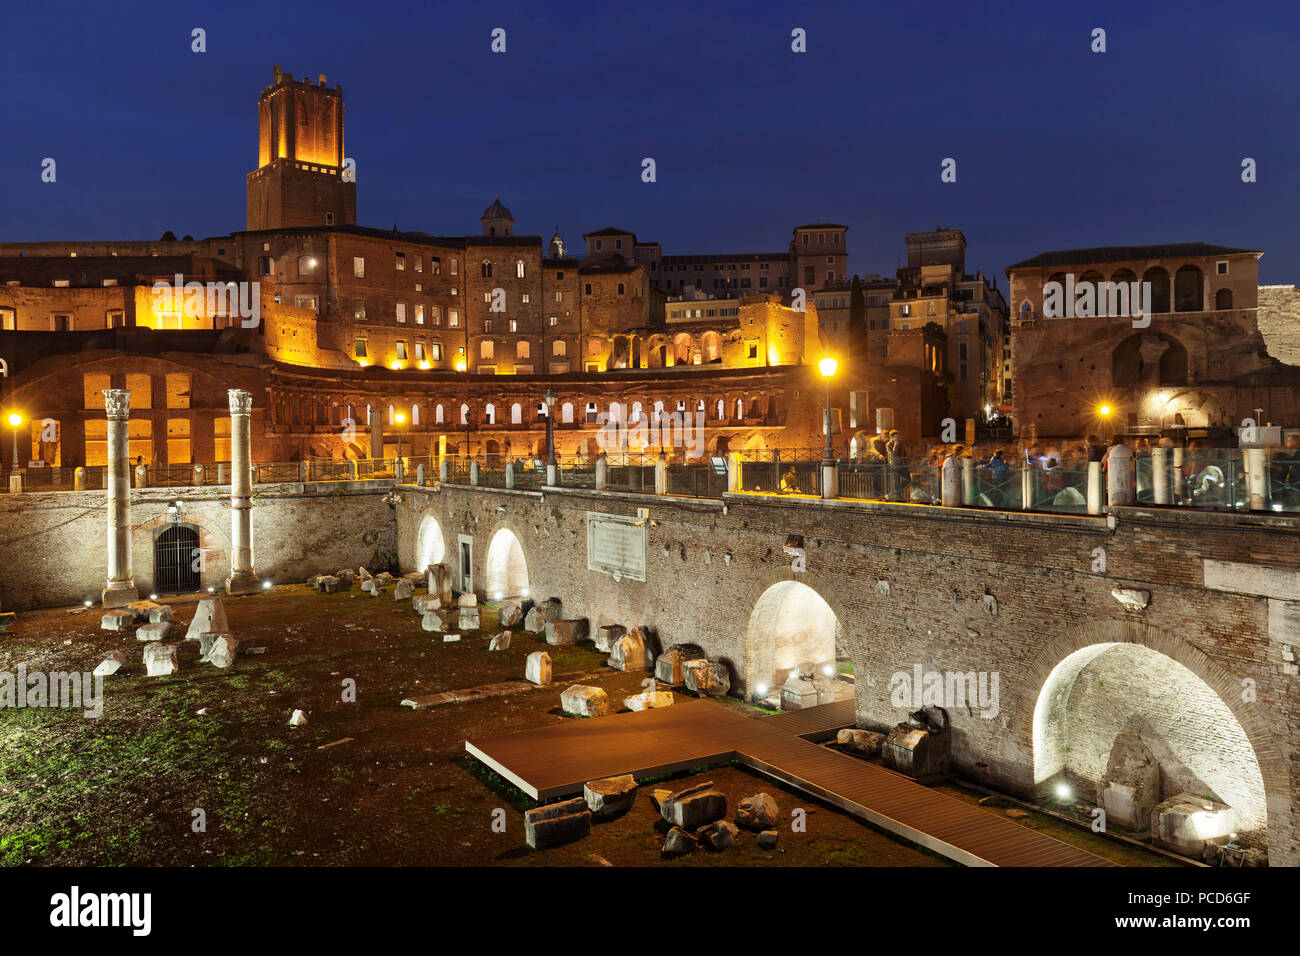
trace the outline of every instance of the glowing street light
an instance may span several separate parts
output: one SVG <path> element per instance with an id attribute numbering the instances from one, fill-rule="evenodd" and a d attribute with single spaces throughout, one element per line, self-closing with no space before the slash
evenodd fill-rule
<path id="1" fill-rule="evenodd" d="M 398 444 L 397 455 L 400 462 L 402 456 L 402 435 L 401 426 L 406 422 L 406 416 L 404 412 L 396 411 L 394 415 L 394 423 L 398 426 L 397 431 Z"/>
<path id="2" fill-rule="evenodd" d="M 824 416 L 824 424 L 825 438 L 823 466 L 832 465 L 831 409 L 830 404 L 830 384 L 838 369 L 838 362 L 833 356 L 825 356 L 818 361 L 818 369 L 826 384 L 826 400 Z"/>
<path id="3" fill-rule="evenodd" d="M 455 362 L 455 369 L 459 372 L 464 372 L 467 367 L 466 359 L 462 356 L 458 356 Z"/>
<path id="4" fill-rule="evenodd" d="M 15 471 L 19 468 L 19 456 L 18 452 L 19 436 L 18 428 L 24 423 L 24 418 L 17 410 L 9 413 L 6 420 L 9 425 L 13 430 L 13 453 L 12 464 Z"/>
<path id="5" fill-rule="evenodd" d="M 1104 418 L 1108 418 L 1112 414 L 1113 410 L 1111 406 L 1107 404 L 1101 404 L 1097 410 L 1099 415 Z"/>

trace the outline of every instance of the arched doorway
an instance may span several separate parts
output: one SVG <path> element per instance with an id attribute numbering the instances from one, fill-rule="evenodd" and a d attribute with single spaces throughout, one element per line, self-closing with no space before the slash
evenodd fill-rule
<path id="1" fill-rule="evenodd" d="M 1107 642 L 1087 645 L 1066 656 L 1052 670 L 1039 693 L 1033 712 L 1034 788 L 1043 796 L 1058 790 L 1105 808 L 1110 823 L 1128 830 L 1145 830 L 1151 807 L 1162 800 L 1185 793 L 1232 808 L 1232 831 L 1243 844 L 1267 847 L 1267 809 L 1263 776 L 1251 740 L 1231 709 L 1206 681 L 1178 660 L 1141 643 Z M 1132 781 L 1123 778 L 1122 764 L 1150 764 L 1154 782 L 1135 802 Z"/>
<path id="2" fill-rule="evenodd" d="M 421 521 L 417 534 L 415 569 L 422 572 L 430 565 L 444 562 L 446 555 L 446 546 L 442 530 L 438 521 L 433 515 L 426 515 Z"/>
<path id="3" fill-rule="evenodd" d="M 744 685 L 751 695 L 762 697 L 778 690 L 798 664 L 809 661 L 818 672 L 837 666 L 837 649 L 842 643 L 842 628 L 833 609 L 816 590 L 798 581 L 786 580 L 769 586 L 758 599 L 750 616 L 746 634 Z"/>
<path id="4" fill-rule="evenodd" d="M 192 526 L 173 523 L 160 532 L 155 539 L 154 569 L 154 592 L 161 594 L 191 593 L 199 591 L 201 586 L 201 567 L 198 530 Z"/>
<path id="5" fill-rule="evenodd" d="M 490 541 L 485 563 L 485 587 L 488 600 L 498 600 L 508 597 L 528 596 L 529 582 L 526 562 L 520 542 L 514 533 L 503 527 L 497 531 Z"/>

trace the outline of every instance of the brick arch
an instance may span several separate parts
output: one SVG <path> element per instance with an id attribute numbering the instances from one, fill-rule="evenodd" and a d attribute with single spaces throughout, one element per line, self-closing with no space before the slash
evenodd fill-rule
<path id="1" fill-rule="evenodd" d="M 538 567 L 526 533 L 517 527 L 508 515 L 494 520 L 483 536 L 481 546 L 477 532 L 475 534 L 475 578 L 476 588 L 481 586 L 486 593 L 488 577 L 487 558 L 492 542 L 500 531 L 504 530 L 510 532 L 518 543 L 523 555 L 525 571 L 528 581 L 529 594 L 535 593 L 531 570 Z"/>
<path id="2" fill-rule="evenodd" d="M 1253 751 L 1264 785 L 1268 818 L 1271 853 L 1278 836 L 1289 828 L 1291 815 L 1289 780 L 1285 758 L 1276 745 L 1274 733 L 1259 715 L 1260 704 L 1246 704 L 1241 699 L 1241 684 L 1203 651 L 1162 629 L 1140 621 L 1094 620 L 1059 634 L 1042 647 L 1019 684 L 1011 711 L 1012 719 L 1009 729 L 1014 739 L 1024 743 L 1028 769 L 1027 786 L 1032 787 L 1035 774 L 1034 718 L 1037 705 L 1053 669 L 1074 653 L 1099 644 L 1136 644 L 1156 652 L 1184 666 L 1215 693 L 1240 725 Z"/>
<path id="3" fill-rule="evenodd" d="M 199 540 L 199 547 L 204 549 L 204 560 L 200 583 L 203 590 L 210 586 L 221 588 L 230 572 L 229 556 L 231 551 L 229 524 L 212 524 L 203 520 L 201 516 L 192 512 L 184 512 L 176 523 L 197 531 Z M 133 571 L 141 591 L 146 595 L 156 586 L 155 573 L 155 542 L 158 535 L 172 524 L 171 516 L 164 513 L 134 524 L 131 530 L 131 543 Z M 147 580 L 149 589 L 143 586 Z"/>
<path id="4" fill-rule="evenodd" d="M 733 664 L 737 680 L 733 686 L 752 695 L 751 676 L 757 668 L 767 666 L 762 662 L 767 649 L 759 646 L 762 637 L 755 629 L 754 616 L 764 595 L 775 585 L 790 582 L 806 585 L 828 605 L 835 616 L 837 624 L 836 639 L 837 647 L 851 644 L 847 622 L 853 620 L 840 596 L 827 580 L 814 571 L 796 573 L 791 569 L 789 556 L 774 549 L 773 559 L 781 561 L 781 565 L 757 577 L 744 594 L 741 606 L 746 609 L 742 660 Z"/>

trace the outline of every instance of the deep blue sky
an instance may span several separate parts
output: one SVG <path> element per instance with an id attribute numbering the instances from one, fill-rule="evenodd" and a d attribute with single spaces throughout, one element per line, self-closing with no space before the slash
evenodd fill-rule
<path id="1" fill-rule="evenodd" d="M 969 267 L 998 275 L 1007 264 L 1051 248 L 1201 240 L 1262 249 L 1261 282 L 1300 281 L 1300 89 L 1300 4 L 1211 2 L 1035 3 L 519 3 L 128 3 L 10 3 L 4 10 L 0 154 L 0 240 L 156 238 L 166 229 L 202 237 L 244 228 L 244 177 L 256 163 L 256 98 L 277 63 L 296 76 L 326 74 L 344 87 L 348 152 L 357 162 L 360 223 L 452 235 L 478 231 L 478 217 L 497 192 L 516 215 L 518 232 L 548 235 L 557 223 L 572 247 L 586 230 L 618 224 L 679 254 L 783 249 L 794 224 L 830 220 L 849 225 L 850 272 L 892 272 L 900 263 L 903 233 L 947 225 L 966 231 Z M 790 30 L 798 25 L 808 32 L 808 53 L 790 52 Z M 940 183 L 940 160 L 951 155 L 958 163 L 956 184 Z M 489 53 L 490 30 L 507 29 L 508 53 Z M 207 29 L 207 53 L 190 53 L 190 29 Z M 1258 183 L 1240 182 L 1241 159 L 1258 160 Z M 639 181 L 644 156 L 657 159 L 658 183 Z M 1090 32 L 1107 29 L 1108 53 L 1090 53 Z M 58 183 L 40 183 L 40 162 L 57 159 Z"/>

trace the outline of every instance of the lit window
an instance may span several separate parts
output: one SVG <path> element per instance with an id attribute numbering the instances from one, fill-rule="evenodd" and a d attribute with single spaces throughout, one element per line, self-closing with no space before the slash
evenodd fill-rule
<path id="1" fill-rule="evenodd" d="M 355 342 L 355 354 L 357 358 L 363 358 L 367 357 L 366 339 L 357 339 Z"/>
<path id="2" fill-rule="evenodd" d="M 453 309 L 448 311 L 448 327 L 459 327 L 460 321 L 459 312 Z"/>
<path id="3" fill-rule="evenodd" d="M 365 277 L 365 261 L 364 257 L 353 257 L 353 271 L 355 277 Z"/>
<path id="4" fill-rule="evenodd" d="M 417 324 L 423 325 L 425 320 L 425 308 L 423 304 L 417 304 L 415 307 L 415 320 Z"/>
<path id="5" fill-rule="evenodd" d="M 404 360 L 408 358 L 407 342 L 403 340 L 396 341 L 397 358 Z"/>
<path id="6" fill-rule="evenodd" d="M 405 271 L 406 265 L 406 261 L 404 253 L 398 252 L 396 254 L 395 271 Z"/>
<path id="7" fill-rule="evenodd" d="M 515 269 L 516 278 L 525 278 L 525 264 L 523 260 L 516 260 Z"/>
<path id="8" fill-rule="evenodd" d="M 399 323 L 406 323 L 406 303 L 396 303 L 396 321 Z"/>

